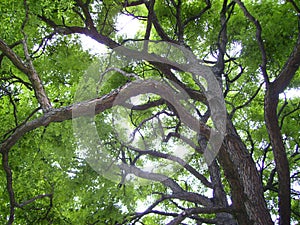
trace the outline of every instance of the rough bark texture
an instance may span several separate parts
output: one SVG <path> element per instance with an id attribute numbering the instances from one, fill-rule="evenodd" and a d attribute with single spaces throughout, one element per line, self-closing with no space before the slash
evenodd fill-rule
<path id="1" fill-rule="evenodd" d="M 223 146 L 220 151 L 218 158 L 231 188 L 233 206 L 236 211 L 235 215 L 239 225 L 247 225 L 251 224 L 260 225 L 269 225 L 274 224 L 267 208 L 263 193 L 263 188 L 254 162 L 247 150 L 244 144 L 238 135 L 230 120 L 228 120 L 227 135 Z"/>

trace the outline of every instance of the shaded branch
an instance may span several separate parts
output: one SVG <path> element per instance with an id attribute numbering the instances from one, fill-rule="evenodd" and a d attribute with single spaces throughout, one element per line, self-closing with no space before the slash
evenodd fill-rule
<path id="1" fill-rule="evenodd" d="M 22 24 L 21 31 L 24 37 L 24 39 L 22 43 L 25 56 L 27 64 L 28 71 L 26 74 L 31 82 L 34 90 L 35 95 L 44 112 L 45 112 L 49 111 L 52 107 L 48 97 L 44 88 L 42 84 L 42 82 L 37 72 L 34 67 L 33 63 L 30 56 L 27 44 L 27 39 L 28 39 L 26 34 L 24 31 L 25 26 L 29 19 L 29 9 L 26 0 L 24 0 L 25 16 L 25 18 Z"/>
<path id="2" fill-rule="evenodd" d="M 165 104 L 165 100 L 161 98 L 160 99 L 152 101 L 150 101 L 144 104 L 140 105 L 133 105 L 129 108 L 131 108 L 131 110 L 137 110 L 135 111 L 142 110 L 146 110 L 150 108 L 157 107 L 155 106 L 160 106 Z"/>
<path id="3" fill-rule="evenodd" d="M 1 39 L 0 40 L 0 49 L 5 56 L 21 71 L 26 74 L 30 73 L 29 72 L 29 69 L 18 55 Z"/>
<path id="4" fill-rule="evenodd" d="M 89 11 L 88 6 L 89 8 L 89 4 L 88 1 L 85 5 L 81 0 L 77 0 L 75 1 L 77 5 L 81 8 L 85 17 L 85 21 L 84 21 L 87 28 L 95 31 L 96 29 L 94 25 L 94 23 Z"/>
<path id="5" fill-rule="evenodd" d="M 64 35 L 75 34 L 83 34 L 89 37 L 102 44 L 103 44 L 112 49 L 117 47 L 120 46 L 119 44 L 107 36 L 100 34 L 95 30 L 97 29 L 92 29 L 84 27 L 72 26 L 65 26 L 57 24 L 55 22 L 44 16 L 38 15 L 39 20 L 40 19 L 53 28 L 56 33 Z"/>
<path id="6" fill-rule="evenodd" d="M 40 108 L 41 107 L 37 108 L 31 112 L 27 118 L 20 124 L 14 128 L 6 132 L 3 136 L 4 140 L 6 137 L 6 136 L 18 129 L 20 127 L 24 125 L 37 111 L 38 113 L 38 110 L 42 109 Z"/>
<path id="7" fill-rule="evenodd" d="M 192 141 L 188 138 L 183 135 L 176 132 L 169 132 L 163 141 L 165 142 L 169 142 L 168 141 L 171 137 L 175 137 L 179 139 L 180 139 L 191 147 L 201 154 L 203 154 L 204 151 L 199 146 L 195 145 L 193 141 Z"/>

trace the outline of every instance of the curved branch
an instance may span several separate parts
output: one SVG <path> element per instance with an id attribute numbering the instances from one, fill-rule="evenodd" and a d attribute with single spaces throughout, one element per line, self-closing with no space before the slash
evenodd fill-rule
<path id="1" fill-rule="evenodd" d="M 95 114 L 102 112 L 107 109 L 111 108 L 116 97 L 121 89 L 121 87 L 107 95 L 102 96 L 102 97 L 82 102 L 78 103 L 65 107 L 54 109 L 46 113 L 42 116 L 34 120 L 28 122 L 22 125 L 15 130 L 12 135 L 1 143 L 0 150 L 2 152 L 6 152 L 25 134 L 37 128 L 42 126 L 46 126 L 52 122 L 60 122 L 74 118 L 82 116 L 90 116 L 90 110 L 93 106 L 95 110 Z M 74 109 L 76 111 L 76 115 L 72 114 Z M 126 85 L 122 87 L 126 89 Z"/>

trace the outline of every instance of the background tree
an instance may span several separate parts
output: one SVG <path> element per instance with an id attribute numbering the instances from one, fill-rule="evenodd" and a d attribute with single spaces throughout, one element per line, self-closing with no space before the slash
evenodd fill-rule
<path id="1" fill-rule="evenodd" d="M 287 96 L 293 90 L 299 90 L 300 40 L 299 24 L 300 6 L 296 1 L 227 1 L 141 0 L 131 1 L 109 0 L 97 1 L 81 0 L 41 1 L 2 1 L 0 5 L 1 28 L 0 33 L 0 68 L 1 153 L 2 157 L 0 219 L 2 223 L 15 224 L 171 224 L 296 224 L 300 217 L 299 190 L 299 96 Z M 106 72 L 109 76 L 104 76 L 97 96 L 91 96 L 90 91 L 99 81 L 99 70 L 110 68 L 111 62 L 82 49 L 80 35 L 87 36 L 111 49 L 130 43 L 138 43 L 142 41 L 164 41 L 189 49 L 201 62 L 210 67 L 222 90 L 226 105 L 226 127 L 225 136 L 216 159 L 205 169 L 204 165 L 203 152 L 214 124 L 204 91 L 192 74 L 181 70 L 170 63 L 158 63 L 148 59 L 132 62 Z M 176 84 L 188 94 L 188 101 L 202 130 L 195 139 L 190 127 L 167 100 L 158 94 L 144 95 L 138 104 L 131 107 L 129 122 L 135 133 L 139 134 L 141 143 L 151 143 L 150 148 L 135 147 L 123 141 L 116 131 L 116 126 L 112 118 L 115 109 L 113 105 L 120 92 L 130 90 L 135 81 L 158 78 L 169 84 Z M 85 116 L 90 106 L 95 106 L 96 114 L 94 119 L 101 141 L 101 147 L 118 161 L 122 162 L 117 184 L 99 175 L 83 157 L 78 140 L 73 133 L 74 110 L 79 113 L 76 117 Z M 119 15 L 125 15 L 140 21 L 141 28 L 133 40 L 118 34 L 116 22 Z M 142 169 L 148 162 L 179 165 L 177 173 L 167 174 L 163 169 L 153 172 Z M 168 144 L 180 144 L 194 153 L 187 160 L 169 151 Z M 130 174 L 140 177 L 142 181 L 149 180 L 147 184 L 142 186 L 123 183 Z M 153 49 L 150 44 L 142 46 L 156 57 L 164 53 Z M 160 132 L 148 133 L 153 124 L 160 124 Z M 81 102 L 72 102 L 79 90 L 87 95 L 75 97 Z M 150 137 L 163 140 L 159 146 Z M 92 73 L 87 81 L 83 75 L 87 73 Z M 146 82 L 150 89 L 155 87 Z"/>

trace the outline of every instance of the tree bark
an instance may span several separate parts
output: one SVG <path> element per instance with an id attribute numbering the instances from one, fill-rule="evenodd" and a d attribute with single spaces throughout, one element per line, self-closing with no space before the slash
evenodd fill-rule
<path id="1" fill-rule="evenodd" d="M 224 173 L 230 185 L 233 205 L 235 212 L 235 216 L 239 225 L 247 225 L 251 224 L 256 225 L 269 225 L 274 224 L 272 220 L 263 195 L 263 187 L 257 170 L 254 162 L 246 147 L 237 133 L 231 121 L 228 118 L 227 129 L 227 135 L 225 138 L 224 143 L 220 150 L 218 159 L 224 171 Z"/>
<path id="2" fill-rule="evenodd" d="M 266 89 L 265 102 L 265 117 L 266 125 L 271 143 L 272 148 L 278 176 L 278 180 L 279 216 L 279 225 L 290 225 L 291 206 L 291 202 L 290 195 L 291 194 L 290 187 L 291 186 L 290 181 L 290 173 L 289 164 L 287 156 L 282 138 L 281 131 L 278 122 L 277 109 L 279 98 L 278 94 L 274 93 L 271 88 Z"/>

